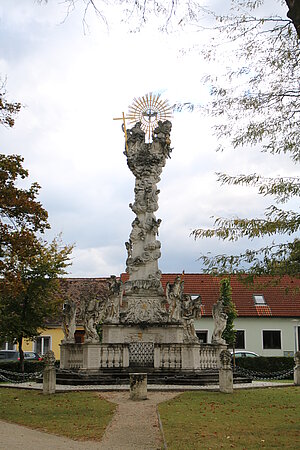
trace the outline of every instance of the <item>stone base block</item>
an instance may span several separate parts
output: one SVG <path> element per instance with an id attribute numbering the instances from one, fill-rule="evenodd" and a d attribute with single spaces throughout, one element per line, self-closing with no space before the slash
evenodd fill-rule
<path id="1" fill-rule="evenodd" d="M 300 366 L 299 366 L 294 369 L 294 384 L 300 386 Z"/>
<path id="2" fill-rule="evenodd" d="M 146 327 L 109 324 L 103 324 L 103 333 L 102 342 L 105 344 L 112 344 L 136 342 L 149 342 L 167 344 L 183 343 L 183 326 L 175 324 L 160 325 L 160 326 L 155 325 Z"/>
<path id="3" fill-rule="evenodd" d="M 233 373 L 231 369 L 220 369 L 219 372 L 219 384 L 220 392 L 227 393 L 233 393 Z"/>
<path id="4" fill-rule="evenodd" d="M 56 371 L 55 367 L 47 367 L 44 369 L 43 376 L 43 394 L 54 394 L 56 389 Z"/>
<path id="5" fill-rule="evenodd" d="M 82 343 L 83 353 L 83 369 L 99 369 L 100 365 L 101 357 L 101 344 L 99 343 L 84 343 L 83 345 Z"/>
<path id="6" fill-rule="evenodd" d="M 195 370 L 200 369 L 200 344 L 185 344 L 182 348 L 182 369 L 187 370 Z"/>
<path id="7" fill-rule="evenodd" d="M 130 399 L 133 400 L 146 400 L 147 398 L 147 374 L 145 373 L 130 373 Z"/>

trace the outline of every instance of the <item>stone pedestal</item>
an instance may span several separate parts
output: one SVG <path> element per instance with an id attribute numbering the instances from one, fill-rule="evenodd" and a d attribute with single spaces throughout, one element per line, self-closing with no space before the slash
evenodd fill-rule
<path id="1" fill-rule="evenodd" d="M 93 369 L 98 370 L 100 366 L 101 356 L 101 346 L 100 342 L 98 343 L 85 343 L 82 345 L 83 351 L 83 369 Z"/>
<path id="2" fill-rule="evenodd" d="M 196 370 L 200 368 L 200 344 L 185 344 L 182 348 L 182 369 L 187 370 Z"/>
<path id="3" fill-rule="evenodd" d="M 51 394 L 55 393 L 56 385 L 56 378 L 55 357 L 54 352 L 51 350 L 45 353 L 44 360 L 45 367 L 43 373 L 43 394 Z"/>
<path id="4" fill-rule="evenodd" d="M 146 400 L 147 398 L 147 374 L 145 373 L 130 373 L 130 399 L 133 400 Z"/>
<path id="5" fill-rule="evenodd" d="M 55 367 L 47 367 L 44 369 L 43 376 L 43 394 L 54 394 L 56 389 L 56 371 Z"/>
<path id="6" fill-rule="evenodd" d="M 226 350 L 221 350 L 219 358 L 220 362 L 219 377 L 219 386 L 220 392 L 227 393 L 233 393 L 233 373 L 231 363 L 231 355 L 230 351 Z"/>
<path id="7" fill-rule="evenodd" d="M 219 386 L 220 392 L 227 393 L 233 393 L 233 374 L 232 369 L 225 369 L 221 368 L 219 371 Z"/>

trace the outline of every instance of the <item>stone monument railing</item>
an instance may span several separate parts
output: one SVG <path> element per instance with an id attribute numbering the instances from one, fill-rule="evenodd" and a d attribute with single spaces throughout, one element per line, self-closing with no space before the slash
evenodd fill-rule
<path id="1" fill-rule="evenodd" d="M 128 343 L 122 344 L 72 344 L 66 343 L 61 346 L 61 369 L 91 369 L 130 368 L 130 352 Z M 213 344 L 183 344 L 185 343 L 169 344 L 158 343 L 153 345 L 153 369 L 191 369 L 186 364 L 187 358 L 193 357 L 195 362 L 195 369 L 200 370 L 215 369 L 219 368 L 219 356 L 221 351 L 226 347 Z M 92 350 L 92 358 L 86 356 Z"/>
<path id="2" fill-rule="evenodd" d="M 82 344 L 68 343 L 64 343 L 66 344 L 61 344 L 60 349 L 61 349 L 60 362 L 60 368 L 63 369 L 79 369 L 83 367 L 83 348 Z"/>
<path id="3" fill-rule="evenodd" d="M 219 367 L 219 354 L 221 350 L 217 346 L 210 344 L 201 344 L 199 349 L 200 353 L 200 369 L 215 369 Z"/>
<path id="4" fill-rule="evenodd" d="M 182 344 L 155 344 L 154 351 L 154 364 L 155 368 L 166 369 L 182 369 Z"/>
<path id="5" fill-rule="evenodd" d="M 120 344 L 102 344 L 100 347 L 100 368 L 117 368 L 128 367 L 128 345 Z"/>

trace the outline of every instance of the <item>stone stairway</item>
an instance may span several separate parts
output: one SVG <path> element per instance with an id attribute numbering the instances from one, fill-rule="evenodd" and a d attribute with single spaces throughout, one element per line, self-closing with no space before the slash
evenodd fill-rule
<path id="1" fill-rule="evenodd" d="M 163 385 L 213 385 L 218 384 L 219 380 L 218 370 L 210 369 L 211 370 L 191 371 L 177 371 L 169 369 L 164 369 L 157 371 L 153 369 L 146 368 L 142 370 L 133 368 L 127 370 L 121 369 L 115 369 L 102 369 L 101 371 L 85 373 L 84 371 L 64 371 L 58 370 L 56 380 L 57 384 L 66 385 L 129 385 L 129 373 L 136 372 L 140 372 L 147 373 L 147 380 L 148 384 Z M 249 377 L 244 377 L 234 374 L 234 383 L 251 383 L 252 379 Z"/>

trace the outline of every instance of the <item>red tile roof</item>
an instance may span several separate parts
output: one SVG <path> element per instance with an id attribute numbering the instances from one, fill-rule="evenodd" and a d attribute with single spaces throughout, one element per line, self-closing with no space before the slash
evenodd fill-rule
<path id="1" fill-rule="evenodd" d="M 281 279 L 280 284 L 275 286 L 270 285 L 263 287 L 262 286 L 272 282 L 272 277 L 260 277 L 255 286 L 248 286 L 240 282 L 236 276 L 230 276 L 232 291 L 232 298 L 235 304 L 240 317 L 256 317 L 260 316 L 285 317 L 300 317 L 300 279 L 286 276 Z M 203 316 L 208 317 L 212 315 L 212 306 L 217 300 L 219 296 L 219 287 L 221 278 L 207 274 L 186 273 L 184 276 L 184 292 L 193 295 L 200 295 L 202 299 L 203 309 Z M 168 281 L 172 283 L 179 274 L 163 274 L 161 279 L 164 290 Z M 253 294 L 263 294 L 265 299 L 266 305 L 254 305 Z M 122 281 L 128 280 L 128 274 L 121 274 Z M 294 290 L 298 287 L 298 291 Z"/>

